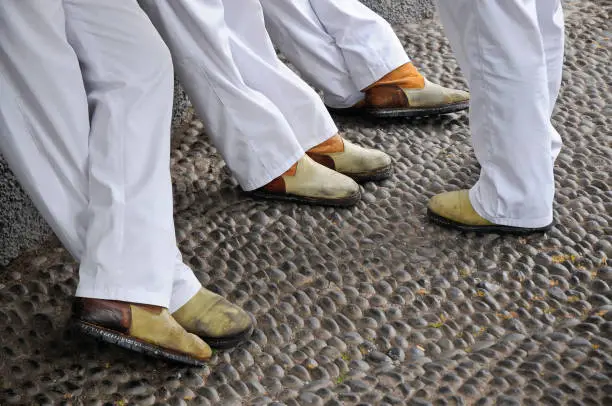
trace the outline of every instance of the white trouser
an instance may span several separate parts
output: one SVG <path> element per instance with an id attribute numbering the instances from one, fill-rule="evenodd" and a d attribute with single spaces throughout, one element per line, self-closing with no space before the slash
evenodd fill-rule
<path id="1" fill-rule="evenodd" d="M 560 87 L 564 44 L 563 12 L 560 0 L 439 0 L 439 8 L 446 32 L 470 87 L 471 95 L 470 124 L 474 149 L 481 166 L 480 179 L 470 192 L 471 203 L 481 216 L 497 224 L 520 227 L 540 227 L 550 224 L 553 218 L 554 177 L 553 172 L 554 161 L 561 148 L 561 140 L 551 123 L 551 117 Z"/>
<path id="2" fill-rule="evenodd" d="M 335 135 L 338 131 L 319 96 L 304 82 L 280 61 L 266 32 L 259 0 L 140 0 L 141 5 L 158 29 L 170 49 L 178 76 L 206 127 L 214 145 L 218 148 L 225 161 L 245 190 L 252 190 L 262 186 L 281 175 L 304 155 L 305 151 Z"/>
<path id="3" fill-rule="evenodd" d="M 192 272 L 180 260 L 174 233 L 169 157 L 169 132 L 172 106 L 173 72 L 169 53 L 148 19 L 133 0 L 1 0 L 0 5 L 0 149 L 26 191 L 67 248 L 80 262 L 80 281 L 76 296 L 151 304 L 177 309 L 190 299 L 201 286 Z"/>
<path id="4" fill-rule="evenodd" d="M 400 66 L 410 61 L 400 41 L 387 21 L 365 6 L 357 0 L 261 0 L 265 16 L 267 29 L 274 43 L 288 59 L 310 83 L 324 92 L 325 103 L 330 107 L 343 108 L 352 106 L 363 98 L 361 90 L 369 86 Z"/>

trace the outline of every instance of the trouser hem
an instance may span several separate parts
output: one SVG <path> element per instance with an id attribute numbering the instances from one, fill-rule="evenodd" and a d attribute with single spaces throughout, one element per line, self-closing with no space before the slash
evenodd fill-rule
<path id="1" fill-rule="evenodd" d="M 357 88 L 361 90 L 370 86 L 394 70 L 407 63 L 411 62 L 410 58 L 403 51 L 400 56 L 396 54 L 388 57 L 388 59 L 381 60 L 378 64 L 369 65 L 363 70 L 359 69 L 358 74 L 353 77 L 353 80 Z"/>
<path id="2" fill-rule="evenodd" d="M 195 275 L 192 273 L 188 280 L 182 280 L 179 288 L 173 289 L 172 296 L 170 301 L 169 310 L 172 314 L 178 310 L 190 301 L 202 288 L 201 284 Z"/>
<path id="3" fill-rule="evenodd" d="M 411 62 L 410 58 L 405 53 L 397 57 L 393 57 L 386 61 L 382 61 L 378 64 L 374 65 L 370 65 L 356 76 L 352 78 L 355 86 L 359 90 L 342 100 L 336 96 L 333 96 L 324 94 L 324 99 L 327 106 L 334 108 L 348 108 L 353 106 L 364 98 L 364 93 L 360 90 L 365 89 L 378 81 L 388 74 L 405 64 Z"/>
<path id="4" fill-rule="evenodd" d="M 322 135 L 315 137 L 313 137 L 301 146 L 306 152 L 311 149 L 328 140 L 339 133 L 339 129 L 334 124 L 326 127 L 328 128 L 320 134 Z"/>
<path id="5" fill-rule="evenodd" d="M 279 163 L 270 167 L 265 168 L 265 172 L 260 176 L 254 177 L 244 182 L 240 182 L 241 186 L 244 191 L 251 191 L 264 186 L 280 176 L 305 155 L 305 151 L 302 149 L 297 150 L 290 156 Z"/>
<path id="6" fill-rule="evenodd" d="M 120 301 L 131 303 L 151 305 L 167 308 L 169 307 L 170 297 L 170 290 L 167 292 L 151 292 L 144 289 L 136 289 L 110 288 L 111 287 L 94 289 L 88 288 L 83 288 L 79 287 L 75 295 L 77 297 L 96 299 Z"/>
<path id="7" fill-rule="evenodd" d="M 552 213 L 549 215 L 544 217 L 532 219 L 519 219 L 504 217 L 499 217 L 488 214 L 479 200 L 474 187 L 469 192 L 469 197 L 471 205 L 478 214 L 485 219 L 495 224 L 513 227 L 528 228 L 541 228 L 550 225 L 553 221 L 553 217 Z"/>

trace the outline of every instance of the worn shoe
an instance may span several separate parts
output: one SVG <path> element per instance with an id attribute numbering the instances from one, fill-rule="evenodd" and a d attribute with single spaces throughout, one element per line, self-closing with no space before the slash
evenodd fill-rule
<path id="1" fill-rule="evenodd" d="M 393 167 L 391 157 L 382 151 L 360 147 L 344 139 L 340 135 L 336 135 L 325 142 L 311 149 L 307 153 L 308 156 L 318 163 L 352 178 L 357 182 L 361 182 L 382 180 L 390 177 L 393 171 Z"/>
<path id="2" fill-rule="evenodd" d="M 529 228 L 515 227 L 495 224 L 481 217 L 474 209 L 470 201 L 468 190 L 452 191 L 434 196 L 429 202 L 427 215 L 431 221 L 442 226 L 468 232 L 476 232 L 523 235 L 545 232 L 551 229 L 553 224 L 539 228 Z"/>
<path id="3" fill-rule="evenodd" d="M 340 207 L 351 206 L 357 203 L 361 197 L 359 186 L 350 178 L 315 162 L 309 157 L 305 155 L 291 168 L 281 176 L 263 187 L 252 192 L 252 196 L 264 198 Z"/>
<path id="4" fill-rule="evenodd" d="M 171 315 L 187 331 L 199 336 L 214 348 L 229 348 L 235 346 L 249 338 L 253 330 L 252 322 L 247 312 L 232 304 L 224 298 L 212 292 L 202 288 L 192 299 L 178 310 Z"/>
<path id="5" fill-rule="evenodd" d="M 160 307 L 115 301 L 83 298 L 76 298 L 73 304 L 73 325 L 81 332 L 107 342 L 135 351 L 158 357 L 191 365 L 200 366 L 212 356 L 212 350 L 206 343 L 180 326 L 165 308 Z"/>
<path id="6" fill-rule="evenodd" d="M 363 90 L 365 95 L 363 100 L 351 107 L 338 109 L 330 108 L 331 112 L 339 114 L 371 116 L 380 118 L 407 117 L 417 117 L 452 113 L 469 108 L 469 92 L 448 88 L 432 83 L 422 76 L 410 62 L 398 68 L 367 88 Z"/>

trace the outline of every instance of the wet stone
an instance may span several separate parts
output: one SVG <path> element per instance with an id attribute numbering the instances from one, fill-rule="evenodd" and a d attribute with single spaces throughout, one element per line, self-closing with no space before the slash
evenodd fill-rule
<path id="1" fill-rule="evenodd" d="M 298 400 L 300 405 L 309 406 L 322 406 L 324 403 L 323 399 L 317 395 L 313 393 L 309 392 L 303 392 L 303 393 L 299 395 Z"/>
<path id="2" fill-rule="evenodd" d="M 340 402 L 344 402 L 344 404 L 349 403 L 355 403 L 359 402 L 359 397 L 357 394 L 348 392 L 344 392 L 337 395 L 337 397 Z"/>
<path id="3" fill-rule="evenodd" d="M 406 354 L 407 358 L 405 358 L 409 361 L 416 361 L 421 359 L 425 357 L 425 353 L 424 353 L 423 349 L 422 349 L 418 347 L 413 347 L 408 350 Z"/>
<path id="4" fill-rule="evenodd" d="M 399 397 L 386 394 L 388 395 L 383 396 L 382 401 L 383 402 L 393 405 L 398 405 L 402 404 L 403 400 Z"/>
<path id="5" fill-rule="evenodd" d="M 553 298 L 562 302 L 566 302 L 568 300 L 567 295 L 559 288 L 555 287 L 548 289 L 548 294 Z"/>
<path id="6" fill-rule="evenodd" d="M 390 360 L 401 362 L 405 359 L 405 352 L 400 348 L 395 347 L 390 349 L 387 352 L 387 356 L 392 359 Z"/>

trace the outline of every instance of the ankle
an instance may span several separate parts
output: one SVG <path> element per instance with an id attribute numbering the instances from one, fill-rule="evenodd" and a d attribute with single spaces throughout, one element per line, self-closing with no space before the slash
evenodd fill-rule
<path id="1" fill-rule="evenodd" d="M 365 92 L 377 86 L 392 85 L 398 86 L 404 88 L 415 88 L 417 89 L 425 87 L 425 79 L 419 72 L 415 66 L 411 63 L 407 63 L 392 71 L 376 82 L 361 91 Z"/>
<path id="2" fill-rule="evenodd" d="M 334 136 L 312 148 L 307 153 L 314 154 L 327 154 L 339 152 L 344 152 L 344 142 L 339 133 Z"/>

